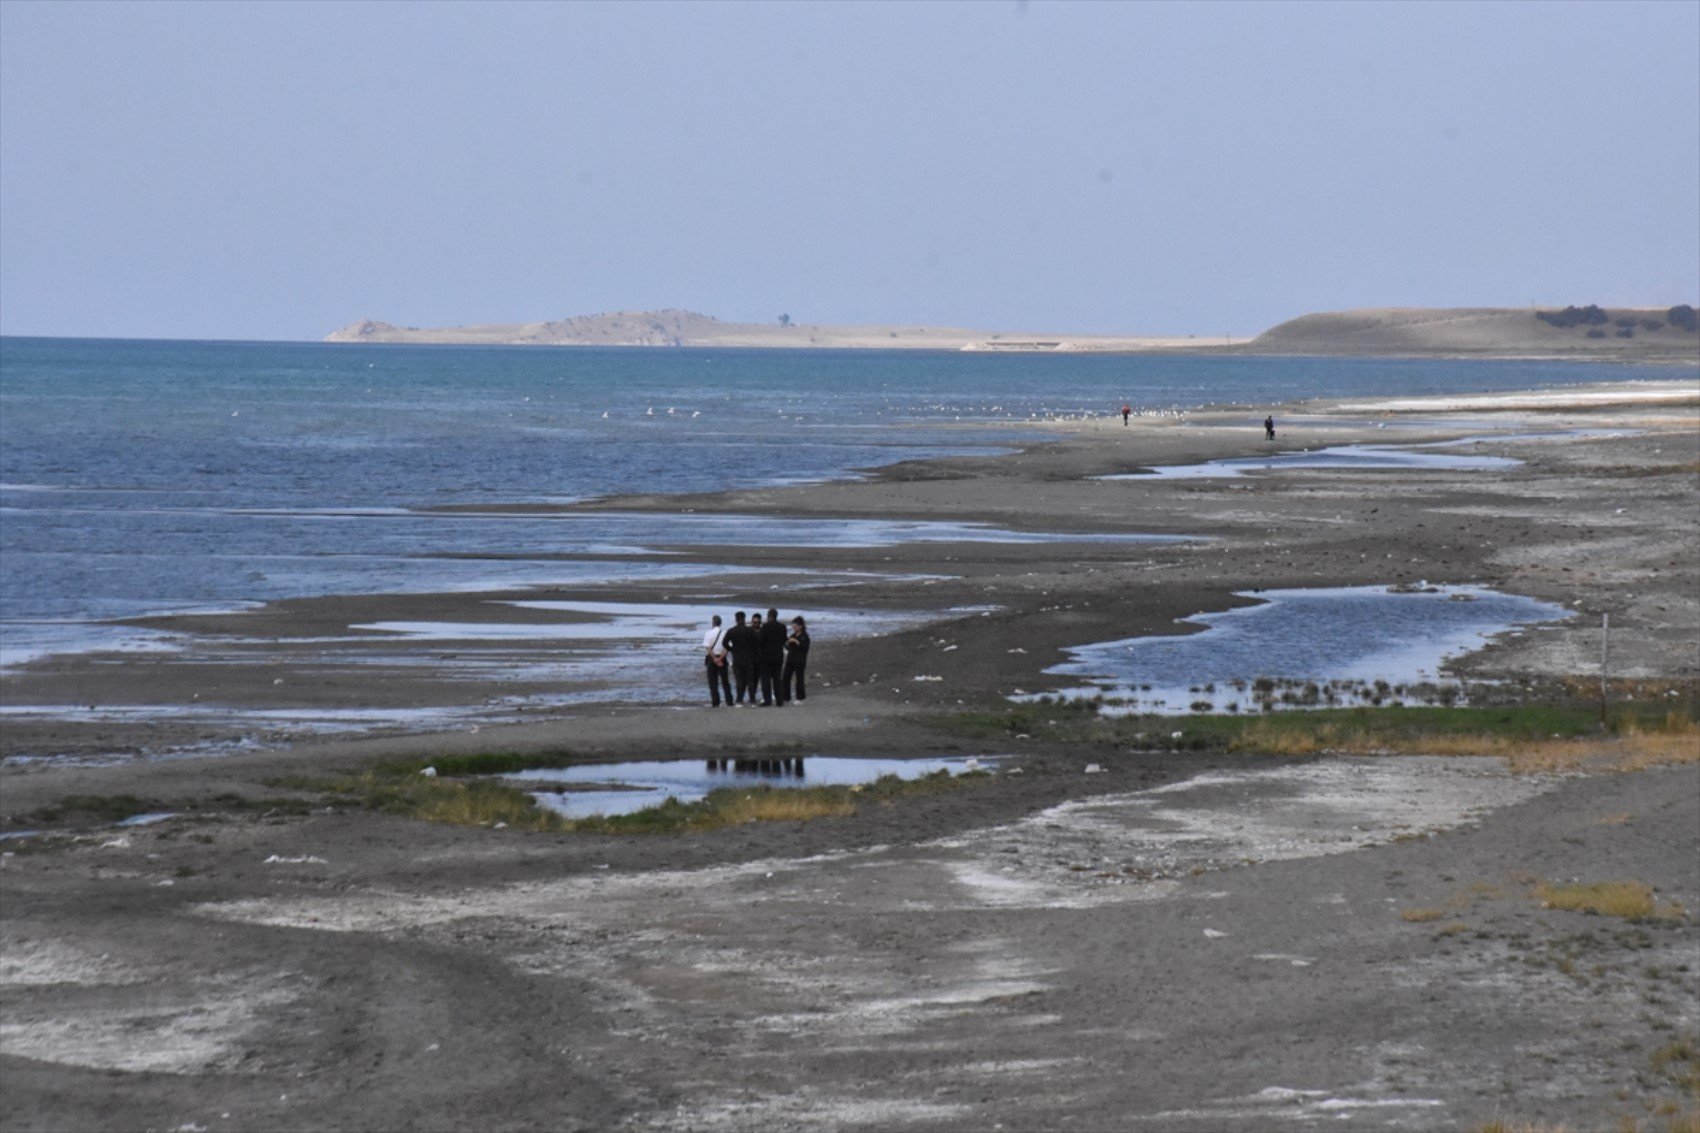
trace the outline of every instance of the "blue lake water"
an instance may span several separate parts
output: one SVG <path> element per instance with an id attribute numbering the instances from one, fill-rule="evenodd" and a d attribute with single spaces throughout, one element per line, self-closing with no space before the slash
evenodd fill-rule
<path id="1" fill-rule="evenodd" d="M 1349 682 L 1351 687 L 1337 690 L 1344 704 L 1378 694 L 1394 700 L 1393 686 L 1448 683 L 1441 670 L 1447 660 L 1482 647 L 1495 634 L 1569 618 L 1572 612 L 1557 605 L 1482 587 L 1448 586 L 1405 591 L 1381 587 L 1311 588 L 1243 593 L 1257 604 L 1185 619 L 1206 628 L 1199 632 L 1090 643 L 1069 650 L 1072 659 L 1046 672 L 1088 678 L 1090 686 L 1064 691 L 1065 698 L 1104 697 L 1114 710 L 1172 714 L 1193 711 L 1260 711 L 1265 699 L 1274 707 L 1300 706 L 1296 695 L 1283 701 L 1284 683 Z M 1379 694 L 1372 686 L 1377 680 L 1389 687 Z"/>
<path id="2" fill-rule="evenodd" d="M 997 450 L 1038 435 L 1020 425 L 1048 418 L 1110 412 L 1125 400 L 1144 410 L 1242 402 L 1259 408 L 1298 398 L 1489 391 L 1646 377 L 1643 368 L 1536 362 L 1032 355 L 885 352 L 428 347 L 0 338 L 0 649 L 15 658 L 75 644 L 81 628 L 98 619 L 327 593 L 398 591 L 609 580 L 683 569 L 652 563 L 559 562 L 576 554 L 623 555 L 661 543 L 725 543 L 726 522 L 619 516 L 569 522 L 542 516 L 447 515 L 422 511 L 440 506 L 576 500 L 610 494 L 697 491 L 823 479 L 909 458 Z M 831 546 L 860 541 L 1001 537 L 983 529 L 893 525 L 795 525 L 771 519 L 734 528 L 735 541 Z"/>

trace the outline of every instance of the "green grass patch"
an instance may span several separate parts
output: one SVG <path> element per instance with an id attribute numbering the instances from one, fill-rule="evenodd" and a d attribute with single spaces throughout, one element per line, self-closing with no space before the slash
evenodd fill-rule
<path id="1" fill-rule="evenodd" d="M 486 752 L 458 755 L 446 755 L 428 759 L 418 758 L 380 763 L 374 769 L 375 773 L 388 776 L 414 775 L 428 767 L 435 768 L 440 777 L 461 777 L 506 774 L 534 768 L 556 768 L 594 762 L 583 755 L 563 751 L 540 753 Z"/>
<path id="2" fill-rule="evenodd" d="M 568 824 L 561 816 L 537 805 L 528 793 L 502 783 L 479 779 L 468 781 L 371 771 L 340 777 L 319 784 L 319 789 L 339 801 L 381 813 L 454 825 L 491 826 L 501 822 L 512 828 L 541 832 L 564 831 Z"/>
<path id="3" fill-rule="evenodd" d="M 1598 704 L 1576 702 L 1478 706 L 1343 707 L 1246 715 L 1139 716 L 1103 717 L 1095 705 L 1066 703 L 1013 705 L 1001 711 L 964 713 L 945 718 L 937 726 L 953 734 L 984 741 L 1010 740 L 1023 736 L 1035 741 L 1100 744 L 1162 750 L 1242 752 L 1283 755 L 1305 755 L 1326 752 L 1428 752 L 1438 754 L 1501 754 L 1505 746 L 1600 738 L 1601 732 Z M 1644 701 L 1615 705 L 1608 717 L 1606 735 L 1622 737 L 1668 736 L 1686 738 L 1695 727 L 1692 704 L 1673 710 L 1668 702 Z"/>
<path id="4" fill-rule="evenodd" d="M 137 815 L 175 809 L 158 800 L 140 798 L 130 794 L 114 795 L 69 795 L 54 804 L 38 809 L 27 816 L 27 822 L 51 825 L 105 825 L 115 823 Z"/>

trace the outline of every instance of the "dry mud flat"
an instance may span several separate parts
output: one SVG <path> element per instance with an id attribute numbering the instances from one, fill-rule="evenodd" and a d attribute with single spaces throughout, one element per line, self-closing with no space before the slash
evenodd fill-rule
<path id="1" fill-rule="evenodd" d="M 1636 922 L 1543 908 L 1540 881 L 1638 879 L 1690 910 L 1700 908 L 1700 766 L 1581 778 L 1514 776 L 1487 759 L 1267 759 L 1070 748 L 1039 737 L 1006 745 L 998 774 L 971 787 L 809 824 L 765 824 L 696 837 L 589 838 L 433 826 L 370 814 L 225 812 L 0 849 L 0 1124 L 9 1129 L 581 1128 L 586 1129 L 1475 1128 L 1497 1116 L 1601 1129 L 1678 1100 L 1663 1054 L 1700 1028 L 1700 937 L 1692 913 Z M 226 792 L 263 797 L 269 777 L 381 755 L 562 748 L 604 755 L 708 754 L 761 741 L 850 754 L 927 755 L 967 748 L 926 728 L 933 714 L 998 704 L 1014 687 L 1047 688 L 1042 671 L 1066 645 L 1148 631 L 1257 587 L 1481 581 L 1583 610 L 1587 616 L 1504 640 L 1469 663 L 1479 674 L 1510 679 L 1593 673 L 1600 611 L 1611 611 L 1620 673 L 1691 679 L 1700 673 L 1694 406 L 1603 405 L 1527 418 L 1527 428 L 1607 427 L 1616 435 L 1485 445 L 1526 462 L 1510 472 L 1395 476 L 1332 470 L 1213 481 L 1092 479 L 1150 465 L 1257 452 L 1243 428 L 1104 426 L 1009 458 L 900 467 L 870 481 L 687 500 L 687 506 L 737 512 L 970 519 L 1045 529 L 1164 531 L 1211 537 L 1175 547 L 921 545 L 839 553 L 854 565 L 938 574 L 939 581 L 869 584 L 865 600 L 895 610 L 981 604 L 997 610 L 822 651 L 831 679 L 802 711 L 769 714 L 597 709 L 522 727 L 316 743 L 213 759 L 0 768 L 6 814 L 26 815 L 69 794 L 133 793 L 170 804 Z M 311 676 L 341 700 L 433 698 L 354 673 L 329 675 L 289 656 L 288 639 L 371 620 L 382 602 L 467 603 L 458 597 L 306 602 L 260 613 L 279 654 L 229 677 L 259 698 Z M 24 673 L 9 696 L 173 700 L 219 675 L 193 657 L 74 661 Z M 1315 417 L 1282 424 L 1284 446 L 1386 439 L 1373 423 Z M 147 725 L 99 740 L 51 720 L 10 745 L 148 744 Z M 1413 440 L 1457 437 L 1495 410 L 1467 405 L 1469 420 L 1408 431 Z M 736 559 L 753 570 L 820 557 L 776 549 Z"/>
<path id="2" fill-rule="evenodd" d="M 1471 1128 L 1501 1112 L 1600 1129 L 1660 1098 L 1655 1052 L 1699 1025 L 1700 965 L 1692 919 L 1630 923 L 1542 908 L 1532 889 L 1537 878 L 1633 876 L 1692 903 L 1700 888 L 1691 848 L 1700 822 L 1700 784 L 1690 768 L 1590 779 L 1515 778 L 1487 759 L 1228 761 L 1158 774 L 1132 760 L 1096 776 L 1059 756 L 1012 759 L 1023 771 L 960 794 L 1012 789 L 1075 795 L 1022 817 L 906 844 L 765 856 L 761 833 L 676 845 L 668 866 L 629 840 L 539 840 L 468 831 L 422 838 L 418 826 L 339 814 L 304 823 L 140 827 L 50 853 L 4 859 L 8 904 L 0 976 L 7 1129 L 573 1128 L 730 1129 L 1244 1128 Z"/>

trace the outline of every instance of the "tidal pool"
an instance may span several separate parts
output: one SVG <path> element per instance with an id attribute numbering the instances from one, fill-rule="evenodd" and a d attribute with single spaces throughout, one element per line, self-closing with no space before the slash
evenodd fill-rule
<path id="1" fill-rule="evenodd" d="M 968 758 L 932 759 L 868 759 L 822 756 L 757 759 L 673 759 L 533 769 L 504 775 L 499 778 L 523 787 L 539 786 L 532 796 L 543 806 L 571 818 L 623 815 L 656 806 L 671 798 L 687 803 L 698 801 L 717 788 L 737 786 L 809 787 L 866 784 L 891 774 L 907 781 L 943 771 L 956 775 L 986 767 L 991 762 Z"/>
<path id="2" fill-rule="evenodd" d="M 1560 431 L 1473 435 L 1445 441 L 1418 443 L 1337 445 L 1318 449 L 1214 460 L 1195 464 L 1155 466 L 1144 472 L 1113 474 L 1096 478 L 1104 480 L 1176 479 L 1237 477 L 1250 472 L 1303 469 L 1442 471 L 1499 470 L 1522 465 L 1522 460 L 1505 457 L 1463 454 L 1450 450 L 1490 442 L 1535 442 L 1639 435 L 1639 430 L 1577 429 Z"/>
<path id="3" fill-rule="evenodd" d="M 1258 604 L 1227 611 L 1200 614 L 1184 620 L 1207 627 L 1201 632 L 1176 636 L 1127 638 L 1070 648 L 1071 660 L 1045 671 L 1088 678 L 1091 685 L 1055 693 L 1065 699 L 1104 698 L 1107 712 L 1171 714 L 1248 711 L 1431 699 L 1453 703 L 1459 696 L 1458 683 L 1442 674 L 1446 662 L 1484 646 L 1493 635 L 1570 617 L 1572 612 L 1553 604 L 1477 586 L 1423 587 L 1415 588 L 1366 587 L 1277 590 L 1239 593 Z"/>

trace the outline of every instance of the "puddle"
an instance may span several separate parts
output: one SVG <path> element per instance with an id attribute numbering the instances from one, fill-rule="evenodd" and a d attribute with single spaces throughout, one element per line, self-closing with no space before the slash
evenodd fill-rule
<path id="1" fill-rule="evenodd" d="M 135 827 L 151 825 L 177 817 L 177 812 L 152 812 L 134 815 L 119 821 L 116 825 L 120 827 Z"/>
<path id="2" fill-rule="evenodd" d="M 657 806 L 670 797 L 684 803 L 696 802 L 717 788 L 737 786 L 809 787 L 857 785 L 891 775 L 907 780 L 945 771 L 955 775 L 989 766 L 989 762 L 973 759 L 870 759 L 814 756 L 766 759 L 705 759 L 656 760 L 527 770 L 500 776 L 502 780 L 526 787 L 539 786 L 533 797 L 543 806 L 571 818 L 622 815 Z"/>
<path id="3" fill-rule="evenodd" d="M 1412 592 L 1380 587 L 1298 589 L 1240 593 L 1260 600 L 1257 605 L 1184 619 L 1207 627 L 1200 633 L 1101 642 L 1071 649 L 1072 659 L 1046 672 L 1087 677 L 1093 684 L 1057 694 L 1069 700 L 1103 696 L 1110 713 L 1249 712 L 1360 703 L 1400 703 L 1430 699 L 1456 703 L 1460 692 L 1457 682 L 1442 675 L 1442 667 L 1457 656 L 1483 647 L 1491 636 L 1517 627 L 1566 619 L 1572 612 L 1553 604 L 1473 586 L 1446 586 Z"/>

